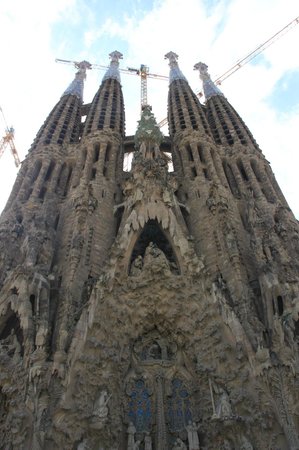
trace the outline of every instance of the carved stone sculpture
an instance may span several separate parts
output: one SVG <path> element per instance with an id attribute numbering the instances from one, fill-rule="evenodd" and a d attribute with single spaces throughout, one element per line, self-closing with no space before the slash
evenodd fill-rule
<path id="1" fill-rule="evenodd" d="M 136 429 L 133 423 L 131 422 L 130 422 L 127 430 L 128 438 L 127 446 L 127 450 L 136 450 L 135 445 L 135 439 Z"/>
<path id="2" fill-rule="evenodd" d="M 99 397 L 95 404 L 94 410 L 93 414 L 98 417 L 98 418 L 103 419 L 107 418 L 109 410 L 107 405 L 111 397 L 106 390 L 101 391 L 101 392 Z"/>
<path id="3" fill-rule="evenodd" d="M 200 446 L 199 448 L 198 429 L 199 427 L 193 422 L 189 421 L 187 426 L 186 427 L 187 432 L 188 436 L 188 440 L 189 450 L 199 450 Z"/>
<path id="4" fill-rule="evenodd" d="M 173 448 L 172 446 L 172 450 L 187 450 L 187 447 L 185 443 L 179 438 L 177 438 L 175 442 Z"/>

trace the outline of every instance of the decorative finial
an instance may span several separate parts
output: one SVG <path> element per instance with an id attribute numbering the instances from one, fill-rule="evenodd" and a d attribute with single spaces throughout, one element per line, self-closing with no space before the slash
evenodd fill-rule
<path id="1" fill-rule="evenodd" d="M 83 95 L 84 81 L 86 78 L 86 70 L 91 68 L 92 67 L 90 63 L 86 61 L 82 61 L 77 63 L 75 63 L 75 68 L 79 69 L 75 76 L 75 78 L 69 86 L 64 92 L 62 96 L 62 97 L 66 95 L 73 95 L 77 96 L 80 100 L 83 100 Z"/>
<path id="2" fill-rule="evenodd" d="M 110 60 L 111 58 L 110 66 L 104 76 L 102 81 L 104 81 L 110 78 L 116 79 L 119 83 L 121 82 L 119 70 L 119 60 L 123 58 L 123 54 L 115 50 L 109 54 Z"/>
<path id="3" fill-rule="evenodd" d="M 169 59 L 170 73 L 169 80 L 169 84 L 170 84 L 175 80 L 181 79 L 187 82 L 187 80 L 181 71 L 178 65 L 178 55 L 171 51 L 165 55 L 164 59 Z"/>
<path id="4" fill-rule="evenodd" d="M 135 136 L 135 142 L 138 147 L 142 142 L 150 142 L 154 144 L 160 145 L 163 139 L 163 135 L 157 123 L 154 115 L 151 110 L 151 106 L 145 105 L 143 108 L 141 115 L 141 119 L 138 121 L 138 125 L 137 130 Z"/>
<path id="5" fill-rule="evenodd" d="M 204 63 L 200 62 L 194 65 L 194 70 L 198 70 L 199 71 L 200 79 L 202 80 L 203 84 L 203 89 L 205 97 L 206 100 L 214 96 L 218 95 L 223 96 L 223 94 L 220 90 L 211 79 L 211 78 L 208 72 L 208 66 Z"/>

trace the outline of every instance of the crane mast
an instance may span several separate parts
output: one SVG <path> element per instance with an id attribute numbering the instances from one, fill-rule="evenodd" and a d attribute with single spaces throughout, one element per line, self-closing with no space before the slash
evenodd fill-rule
<path id="1" fill-rule="evenodd" d="M 129 67 L 126 69 L 119 68 L 119 72 L 127 74 L 140 76 L 141 82 L 141 100 L 140 98 L 141 106 L 141 111 L 143 110 L 144 106 L 148 105 L 148 99 L 147 92 L 148 94 L 147 83 L 147 78 L 150 78 L 162 80 L 168 80 L 169 77 L 152 73 L 149 73 L 149 67 L 143 64 L 141 64 L 139 69 Z M 78 68 L 79 62 L 61 59 L 56 58 L 55 61 L 61 63 L 67 64 L 71 64 Z M 95 64 L 90 64 L 90 68 L 98 69 L 103 70 L 108 69 L 108 66 L 106 66 Z"/>
<path id="2" fill-rule="evenodd" d="M 298 16 L 284 27 L 256 48 L 226 71 L 214 80 L 215 84 L 219 85 L 226 79 L 261 53 L 270 46 L 277 40 L 289 31 L 296 25 L 299 23 L 299 16 Z M 140 76 L 141 82 L 141 112 L 146 104 L 148 106 L 148 98 L 147 79 L 152 78 L 162 80 L 166 80 L 170 79 L 166 76 L 150 73 L 148 66 L 141 64 L 139 69 L 129 67 L 126 69 L 119 69 L 121 73 Z M 67 64 L 74 64 L 77 68 L 79 63 L 75 61 L 71 61 L 60 59 L 56 59 L 56 62 L 59 62 Z M 96 64 L 91 64 L 90 68 L 102 69 L 106 69 L 109 67 Z M 167 124 L 168 119 L 165 118 L 157 124 L 161 127 Z M 203 96 L 202 90 L 196 93 L 199 97 Z"/>
<path id="3" fill-rule="evenodd" d="M 2 156 L 6 148 L 9 147 L 10 150 L 13 156 L 15 165 L 17 168 L 20 164 L 20 160 L 16 149 L 14 141 L 14 128 L 12 127 L 8 127 L 5 118 L 2 108 L 0 107 L 1 112 L 5 126 L 5 134 L 2 138 L 0 142 L 0 157 Z"/>

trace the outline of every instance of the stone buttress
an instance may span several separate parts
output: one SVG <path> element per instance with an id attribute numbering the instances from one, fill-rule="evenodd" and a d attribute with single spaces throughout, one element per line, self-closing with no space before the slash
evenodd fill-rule
<path id="1" fill-rule="evenodd" d="M 170 78 L 168 111 L 171 149 L 162 135 L 149 105 L 144 106 L 134 139 L 135 147 L 131 171 L 123 172 L 124 124 L 124 107 L 118 67 L 121 53 L 110 53 L 111 63 L 91 104 L 82 106 L 82 89 L 88 62 L 79 63 L 76 77 L 42 127 L 23 165 L 1 220 L 0 375 L 0 442 L 10 450 L 216 450 L 262 450 L 266 449 L 297 450 L 299 425 L 298 396 L 299 354 L 298 226 L 281 193 L 270 167 L 245 124 L 209 76 L 205 63 L 196 64 L 203 82 L 205 105 L 199 102 L 178 66 L 176 53 L 169 52 Z M 86 114 L 85 123 L 79 119 Z"/>

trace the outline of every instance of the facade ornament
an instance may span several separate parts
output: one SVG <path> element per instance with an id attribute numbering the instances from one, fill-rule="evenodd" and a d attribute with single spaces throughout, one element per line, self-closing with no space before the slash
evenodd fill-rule
<path id="1" fill-rule="evenodd" d="M 151 110 L 151 106 L 145 105 L 142 112 L 134 138 L 136 147 L 139 148 L 139 152 L 143 158 L 154 159 L 158 158 L 160 156 L 160 152 L 159 147 L 163 139 L 163 135 L 157 123 L 154 115 Z"/>
<path id="2" fill-rule="evenodd" d="M 227 212 L 228 208 L 228 203 L 227 198 L 223 195 L 221 194 L 219 186 L 217 183 L 212 183 L 210 188 L 209 195 L 206 201 L 206 203 L 212 214 L 215 215 L 217 211 L 217 210 L 221 213 Z"/>
<path id="3" fill-rule="evenodd" d="M 138 255 L 134 260 L 132 263 L 130 271 L 130 275 L 133 276 L 139 276 L 142 271 L 143 265 L 143 259 L 141 255 Z"/>
<path id="4" fill-rule="evenodd" d="M 144 442 L 144 450 L 152 450 L 152 439 L 149 432 L 147 432 L 145 433 Z"/>
<path id="5" fill-rule="evenodd" d="M 133 423 L 134 422 L 130 422 L 127 431 L 128 435 L 128 439 L 127 450 L 136 450 L 135 443 L 135 439 L 136 429 Z"/>
<path id="6" fill-rule="evenodd" d="M 88 439 L 84 438 L 86 439 L 82 439 L 84 440 L 78 444 L 77 449 L 78 450 L 89 450 Z"/>
<path id="7" fill-rule="evenodd" d="M 242 435 L 241 439 L 241 443 L 240 450 L 253 450 L 253 446 L 252 445 L 247 438 L 243 435 Z"/>
<path id="8" fill-rule="evenodd" d="M 229 418 L 233 416 L 230 402 L 229 397 L 226 391 L 222 389 L 221 390 L 222 392 L 219 399 L 218 406 L 216 410 L 217 418 L 225 419 Z"/>
<path id="9" fill-rule="evenodd" d="M 122 53 L 121 53 L 116 50 L 109 54 L 110 60 L 111 58 L 110 66 L 106 72 L 103 78 L 102 82 L 103 82 L 108 79 L 112 79 L 111 78 L 116 80 L 120 83 L 121 82 L 119 70 L 119 60 L 123 58 L 123 57 Z"/>
<path id="10" fill-rule="evenodd" d="M 101 392 L 99 397 L 95 404 L 93 415 L 101 419 L 106 419 L 108 415 L 109 410 L 107 405 L 111 397 L 106 390 L 101 391 Z"/>
<path id="11" fill-rule="evenodd" d="M 187 450 L 187 447 L 185 443 L 179 438 L 177 438 L 174 443 L 174 447 L 173 445 L 172 450 Z"/>
<path id="12" fill-rule="evenodd" d="M 170 273 L 170 270 L 168 261 L 164 253 L 155 243 L 152 242 L 151 241 L 146 249 L 144 257 L 144 269 L 148 269 L 155 273 L 163 271 L 165 273 Z"/>
<path id="13" fill-rule="evenodd" d="M 207 100 L 212 97 L 217 95 L 224 96 L 223 94 L 213 81 L 212 81 L 210 76 L 208 72 L 208 66 L 205 64 L 201 62 L 198 63 L 194 65 L 194 70 L 198 70 L 203 84 L 203 89 L 205 97 L 206 101 Z"/>
<path id="14" fill-rule="evenodd" d="M 195 422 L 193 422 L 189 421 L 187 426 L 185 427 L 187 432 L 188 438 L 188 440 L 189 450 L 199 450 L 199 445 L 198 430 L 199 426 L 197 426 Z"/>

